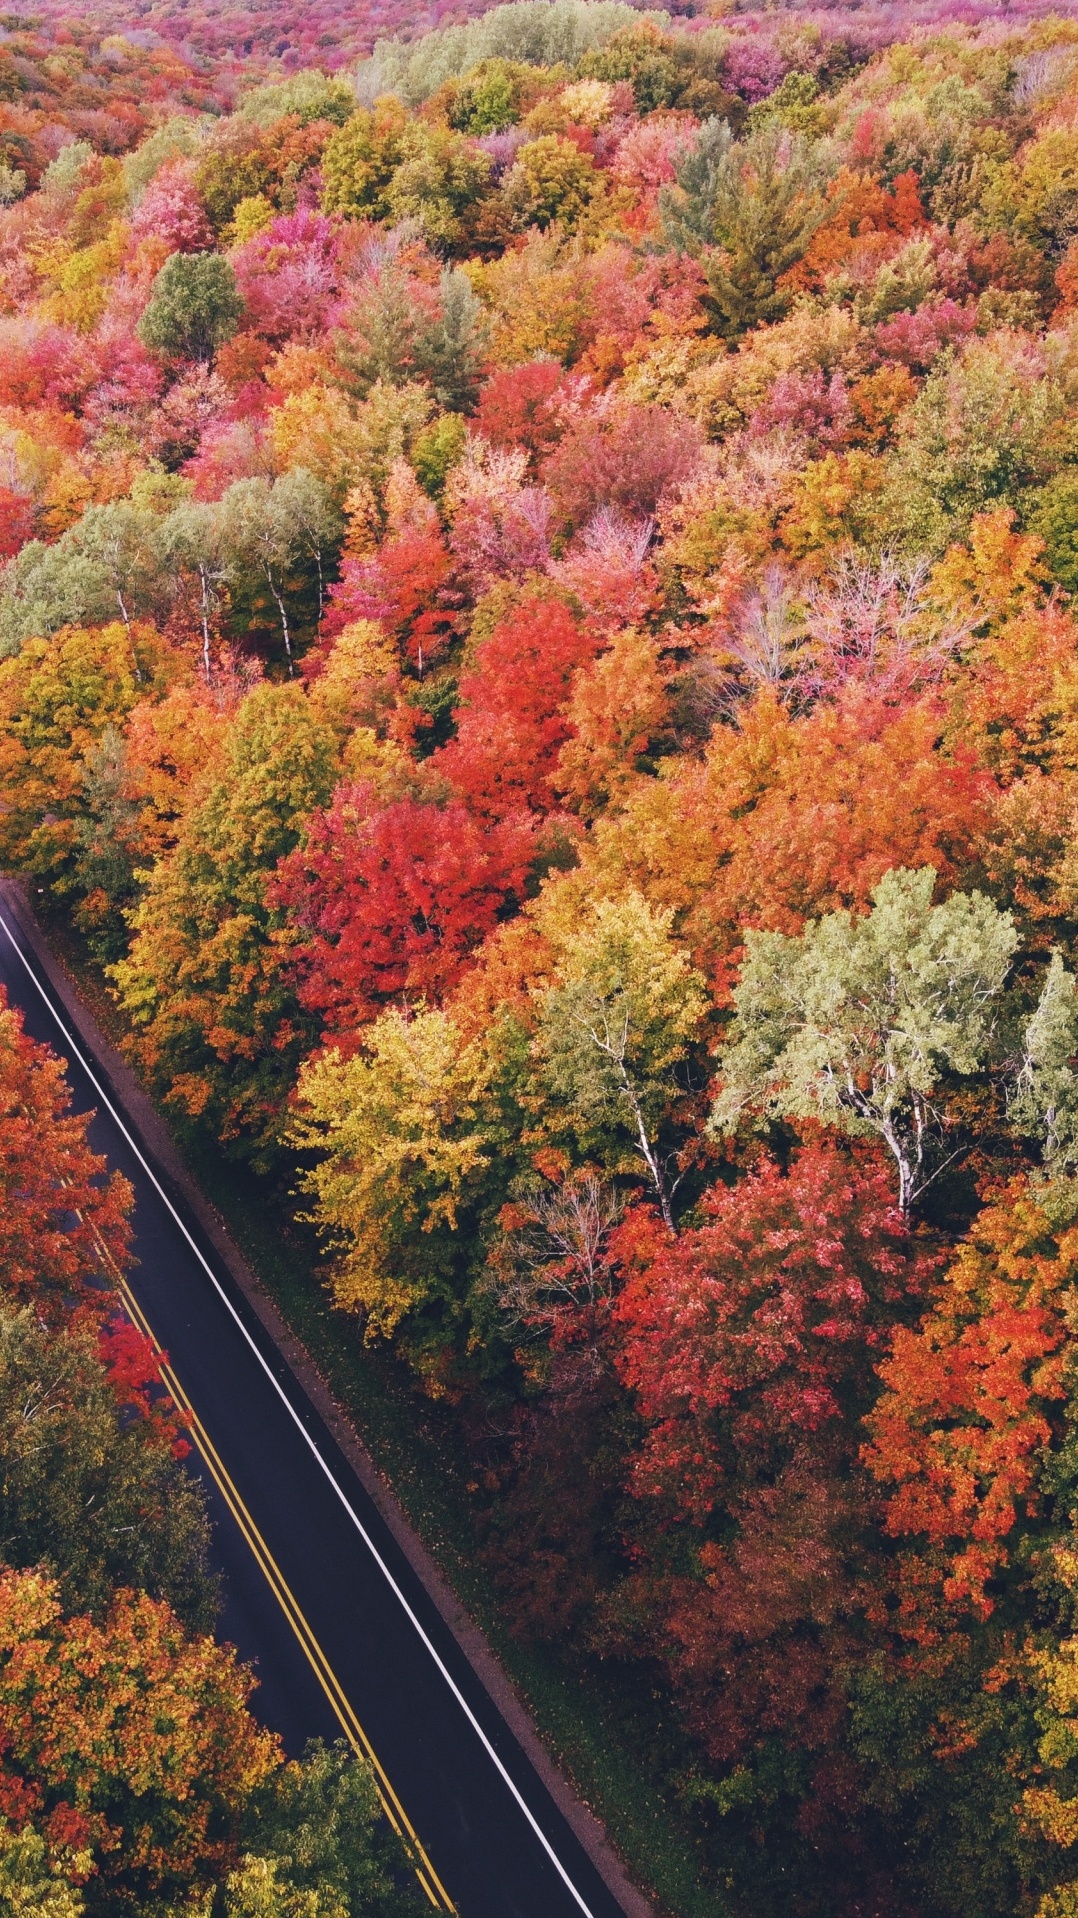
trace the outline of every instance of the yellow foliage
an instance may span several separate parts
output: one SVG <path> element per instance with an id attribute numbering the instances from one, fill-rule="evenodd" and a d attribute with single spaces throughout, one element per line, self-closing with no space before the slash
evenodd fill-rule
<path id="1" fill-rule="evenodd" d="M 91 331 L 104 311 L 111 279 L 122 263 L 129 241 L 129 228 L 124 221 L 114 220 L 104 238 L 64 256 L 58 256 L 48 262 L 44 270 L 57 289 L 42 302 L 40 312 L 44 318 L 85 331 Z"/>
<path id="2" fill-rule="evenodd" d="M 486 264 L 469 263 L 466 269 L 475 289 L 491 312 L 490 354 L 496 363 L 509 366 L 546 354 L 566 362 L 579 352 L 588 308 L 587 287 L 580 269 L 583 253 L 579 242 L 566 242 L 560 234 L 531 231 L 523 245 Z"/>
<path id="3" fill-rule="evenodd" d="M 302 1182 L 314 1202 L 312 1217 L 341 1252 L 331 1285 L 338 1305 L 364 1315 L 369 1336 L 391 1336 L 404 1317 L 429 1298 L 436 1281 L 424 1258 L 423 1240 L 440 1228 L 456 1231 L 458 1210 L 469 1178 L 489 1164 L 489 1142 L 481 1120 L 481 1103 L 491 1072 L 478 1045 L 463 1043 L 449 1015 L 442 1011 L 422 1011 L 410 1019 L 396 1009 L 385 1012 L 365 1034 L 364 1050 L 346 1059 L 337 1049 L 305 1064 L 296 1094 L 303 1116 L 291 1132 L 294 1145 L 325 1155 Z"/>

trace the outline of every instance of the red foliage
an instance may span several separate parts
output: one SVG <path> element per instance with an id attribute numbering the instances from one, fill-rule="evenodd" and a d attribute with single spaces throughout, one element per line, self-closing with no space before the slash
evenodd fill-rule
<path id="1" fill-rule="evenodd" d="M 567 433 L 554 453 L 545 461 L 543 477 L 565 518 L 579 526 L 601 507 L 615 507 L 632 516 L 645 517 L 653 513 L 664 492 L 689 476 L 698 461 L 704 438 L 694 422 L 663 408 L 632 403 L 600 412 L 593 412 Z"/>
<path id="2" fill-rule="evenodd" d="M 769 1473 L 789 1452 L 848 1419 L 871 1385 L 873 1359 L 908 1294 L 921 1288 L 923 1273 L 892 1200 L 889 1172 L 869 1159 L 859 1163 L 827 1144 L 802 1146 L 785 1174 L 771 1159 L 734 1185 L 713 1187 L 704 1204 L 706 1223 L 660 1245 L 653 1261 L 631 1276 L 618 1305 L 619 1369 L 649 1428 L 633 1480 L 637 1494 L 668 1491 L 680 1509 L 702 1519 L 728 1483 Z"/>
<path id="3" fill-rule="evenodd" d="M 115 1318 L 100 1329 L 98 1352 L 120 1412 L 129 1416 L 134 1414 L 150 1426 L 156 1438 L 169 1446 L 174 1456 L 181 1459 L 190 1452 L 190 1444 L 180 1435 L 189 1420 L 162 1391 L 161 1368 L 168 1364 L 168 1355 L 156 1349 L 150 1339 L 127 1319 Z"/>
<path id="4" fill-rule="evenodd" d="M 501 818 L 522 807 L 548 811 L 556 802 L 550 782 L 560 749 L 572 732 L 563 710 L 575 670 L 593 659 L 600 643 L 592 630 L 579 624 L 561 601 L 537 598 L 526 600 L 476 648 L 474 665 L 459 681 L 458 737 L 434 757 L 437 768 L 478 811 Z"/>
<path id="5" fill-rule="evenodd" d="M 325 629 L 332 636 L 352 620 L 382 619 L 402 637 L 408 656 L 421 670 L 444 649 L 454 631 L 455 617 L 445 591 L 453 565 L 440 531 L 406 526 L 400 533 L 385 540 L 375 555 L 343 561 L 341 580 L 332 588 Z"/>
<path id="6" fill-rule="evenodd" d="M 131 1188 L 119 1172 L 105 1180 L 106 1162 L 87 1146 L 88 1115 L 72 1113 L 70 1092 L 59 1059 L 24 1035 L 20 1017 L 0 1001 L 0 1267 L 7 1296 L 52 1320 L 66 1317 L 72 1302 L 97 1316 L 114 1308 L 110 1289 L 128 1255 Z"/>
<path id="7" fill-rule="evenodd" d="M 13 557 L 25 542 L 32 537 L 33 523 L 33 501 L 23 494 L 0 484 L 0 561 Z"/>
<path id="8" fill-rule="evenodd" d="M 561 429 L 555 402 L 567 379 L 564 369 L 554 359 L 540 359 L 496 370 L 484 386 L 478 404 L 475 424 L 482 435 L 496 445 L 522 447 L 538 458 L 549 452 L 557 442 Z"/>
<path id="9" fill-rule="evenodd" d="M 271 892 L 274 903 L 288 907 L 301 935 L 294 952 L 304 1004 L 323 1015 L 328 1033 L 342 1035 L 376 1016 L 383 1004 L 399 995 L 436 1001 L 458 981 L 474 949 L 522 896 L 528 868 L 535 851 L 533 822 L 520 814 L 489 825 L 478 821 L 459 799 L 445 805 L 407 798 L 379 807 L 368 784 L 340 787 L 330 808 L 310 820 L 305 845 L 284 860 Z"/>

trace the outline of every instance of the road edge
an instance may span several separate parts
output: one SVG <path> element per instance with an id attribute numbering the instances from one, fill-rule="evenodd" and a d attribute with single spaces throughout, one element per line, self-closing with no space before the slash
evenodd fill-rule
<path id="1" fill-rule="evenodd" d="M 47 941 L 22 881 L 0 876 L 0 893 L 80 1039 L 93 1051 L 139 1135 L 190 1208 L 228 1272 L 330 1430 L 463 1653 L 504 1718 L 585 1852 L 628 1918 L 656 1918 L 655 1908 L 630 1880 L 598 1817 L 563 1777 L 501 1663 L 407 1517 L 396 1496 L 309 1354 L 230 1236 L 226 1225 L 188 1172 L 167 1125 L 126 1060 L 102 1030 Z"/>

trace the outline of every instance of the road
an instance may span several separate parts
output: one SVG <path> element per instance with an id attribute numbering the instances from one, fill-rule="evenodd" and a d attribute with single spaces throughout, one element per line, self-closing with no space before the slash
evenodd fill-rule
<path id="1" fill-rule="evenodd" d="M 129 1308 L 169 1355 L 169 1382 L 192 1410 L 197 1448 L 192 1460 L 207 1487 L 226 1602 L 220 1631 L 255 1665 L 260 1681 L 254 1708 L 296 1752 L 310 1736 L 347 1737 L 373 1760 L 388 1814 L 403 1832 L 430 1905 L 471 1918 L 621 1918 L 624 1913 L 473 1669 L 325 1423 L 125 1113 L 103 1067 L 72 1031 L 7 903 L 0 899 L 0 979 L 32 1034 L 65 1058 L 77 1108 L 94 1111 L 90 1141 L 135 1187 L 135 1264 L 130 1275 Z"/>

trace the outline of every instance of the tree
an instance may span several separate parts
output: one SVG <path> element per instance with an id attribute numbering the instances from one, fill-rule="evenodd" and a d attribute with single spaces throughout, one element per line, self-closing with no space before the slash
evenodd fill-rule
<path id="1" fill-rule="evenodd" d="M 225 547 L 230 556 L 233 578 L 248 570 L 266 584 L 276 605 L 290 678 L 294 671 L 294 647 L 288 608 L 290 575 L 305 562 L 314 562 L 318 584 L 318 616 L 321 620 L 326 562 L 344 530 L 341 518 L 326 487 L 306 469 L 296 467 L 272 482 L 260 477 L 235 481 L 219 504 Z"/>
<path id="2" fill-rule="evenodd" d="M 25 1037 L 20 1016 L 4 1004 L 0 1006 L 0 1289 L 15 1305 L 31 1307 L 44 1321 L 62 1319 L 76 1305 L 96 1317 L 110 1309 L 113 1274 L 126 1263 L 130 1243 L 128 1219 L 133 1194 L 127 1180 L 117 1171 L 106 1177 L 106 1162 L 87 1146 L 88 1115 L 71 1111 L 71 1096 L 60 1061 L 45 1047 Z"/>
<path id="3" fill-rule="evenodd" d="M 60 1861 L 74 1849 L 88 1853 L 87 1914 L 138 1912 L 197 1891 L 205 1895 L 232 1862 L 235 1818 L 252 1792 L 270 1775 L 279 1756 L 275 1739 L 255 1725 L 246 1708 L 253 1682 L 232 1653 L 206 1638 L 188 1640 L 166 1604 L 127 1590 L 118 1591 L 101 1625 L 84 1615 L 64 1618 L 56 1584 L 37 1572 L 0 1572 L 0 1807 L 19 1827 L 31 1822 Z"/>
<path id="4" fill-rule="evenodd" d="M 129 633 L 119 621 L 94 629 L 64 627 L 49 640 L 28 640 L 17 657 L 0 662 L 0 852 L 10 869 L 35 872 L 70 889 L 81 848 L 80 825 L 86 819 L 87 769 L 95 747 L 111 733 L 119 737 L 128 715 L 141 699 L 158 697 L 178 669 L 174 653 L 148 626 L 138 625 Z"/>
<path id="5" fill-rule="evenodd" d="M 369 784 L 339 787 L 330 810 L 309 820 L 302 845 L 284 862 L 270 897 L 288 908 L 298 935 L 292 957 L 302 980 L 302 1003 L 321 1015 L 329 1032 L 343 1036 L 376 1016 L 382 1005 L 394 999 L 439 1001 L 454 986 L 485 935 L 521 901 L 536 842 L 531 820 L 519 815 L 492 822 L 477 820 L 460 800 L 437 803 L 406 797 L 381 806 Z"/>
<path id="6" fill-rule="evenodd" d="M 896 1329 L 891 1352 L 879 1367 L 883 1389 L 867 1420 L 866 1464 L 887 1493 L 886 1532 L 910 1543 L 904 1549 L 907 1576 L 898 1578 L 905 1605 L 895 1624 L 929 1645 L 938 1631 L 963 1613 L 986 1619 L 1006 1593 L 1005 1568 L 1021 1569 L 1021 1536 L 1042 1519 L 1045 1495 L 1073 1469 L 1059 1454 L 1060 1408 L 1069 1388 L 1069 1306 L 1078 1256 L 1078 1234 L 1052 1203 L 1051 1194 L 1019 1178 L 983 1209 L 947 1271 L 920 1326 Z"/>
<path id="7" fill-rule="evenodd" d="M 188 575 L 196 581 L 198 617 L 202 635 L 202 663 L 207 685 L 212 677 L 211 636 L 221 603 L 221 594 L 232 576 L 233 558 L 225 517 L 216 503 L 185 501 L 173 509 L 158 526 L 157 540 L 162 562 L 178 589 Z"/>
<path id="8" fill-rule="evenodd" d="M 360 107 L 328 142 L 322 156 L 321 167 L 323 182 L 322 205 L 327 212 L 339 212 L 350 218 L 385 218 L 389 210 L 386 192 L 401 157 L 401 139 L 407 119 L 399 101 L 388 96 L 376 103 L 373 111 Z"/>
<path id="9" fill-rule="evenodd" d="M 663 217 L 672 240 L 692 252 L 702 249 L 716 331 L 732 340 L 749 328 L 781 318 L 790 298 L 780 285 L 783 275 L 800 259 L 827 210 L 818 188 L 816 169 L 807 145 L 776 122 L 760 127 L 740 144 L 732 144 L 726 127 L 709 120 L 696 147 L 676 168 L 680 188 L 663 190 Z"/>
<path id="10" fill-rule="evenodd" d="M 149 303 L 139 322 L 138 332 L 143 344 L 166 359 L 210 360 L 217 348 L 235 334 L 244 308 L 233 267 L 221 254 L 212 253 L 172 253 L 154 279 Z"/>
<path id="11" fill-rule="evenodd" d="M 884 1165 L 819 1142 L 799 1149 L 784 1171 L 770 1159 L 706 1194 L 697 1222 L 677 1235 L 642 1231 L 634 1218 L 613 1235 L 612 1257 L 628 1275 L 615 1302 L 613 1332 L 614 1361 L 644 1423 L 642 1443 L 631 1462 L 630 1486 L 640 1509 L 629 1522 L 637 1568 L 622 1596 L 629 1617 L 643 1600 L 647 1646 L 671 1672 L 690 1725 L 714 1757 L 746 1764 L 768 1744 L 818 1752 L 839 1743 L 843 1721 L 844 1661 L 855 1653 L 859 1585 L 871 1557 L 870 1502 L 857 1474 L 858 1420 L 875 1396 L 874 1366 L 886 1351 L 891 1328 L 922 1291 L 928 1273 L 890 1196 Z M 670 1552 L 664 1541 L 670 1530 L 689 1534 L 693 1549 Z"/>
<path id="12" fill-rule="evenodd" d="M 49 1332 L 31 1310 L 0 1302 L 0 1455 L 5 1463 L 0 1494 L 0 1547 L 6 1565 L 25 1569 L 44 1568 L 55 1578 L 65 1612 L 86 1611 L 101 1620 L 116 1586 L 134 1586 L 168 1603 L 189 1628 L 209 1630 L 215 1615 L 215 1582 L 208 1572 L 209 1526 L 201 1491 L 172 1456 L 166 1431 L 154 1417 L 134 1416 L 126 1386 L 111 1379 L 105 1360 L 131 1329 L 118 1323 L 100 1339 L 90 1326 Z M 150 1353 L 152 1374 L 160 1362 Z"/>
<path id="13" fill-rule="evenodd" d="M 1078 1161 L 1078 1079 L 1073 1068 L 1078 1048 L 1078 981 L 1065 969 L 1058 949 L 1053 952 L 1039 1002 L 1027 1024 L 1008 1115 L 1016 1130 L 1041 1141 L 1045 1164 L 1055 1174 L 1071 1172 Z"/>
<path id="14" fill-rule="evenodd" d="M 996 1037 L 998 1003 L 1018 939 L 1012 918 L 979 893 L 957 894 L 933 907 L 936 872 L 931 867 L 888 872 L 873 891 L 873 910 L 862 918 L 840 911 L 810 924 L 799 938 L 764 931 L 746 933 L 746 955 L 734 993 L 735 1017 L 720 1064 L 721 1087 L 710 1121 L 715 1133 L 731 1132 L 747 1110 L 779 1118 L 823 1120 L 851 1134 L 880 1136 L 895 1161 L 900 1207 L 905 1215 L 942 1168 L 937 1147 L 944 1121 L 934 1100 L 944 1075 L 972 1076 L 984 1065 Z"/>
<path id="15" fill-rule="evenodd" d="M 585 1153 L 597 1148 L 619 1172 L 640 1164 L 668 1226 L 672 1223 L 671 1199 L 680 1181 L 676 1159 L 662 1135 L 672 1107 L 685 1088 L 677 1073 L 700 1034 L 708 1001 L 701 980 L 671 935 L 672 914 L 653 911 L 638 893 L 631 894 L 596 905 L 582 927 L 565 941 L 556 961 L 556 983 L 543 996 L 536 1053 L 549 1094 L 565 1111 Z"/>
<path id="16" fill-rule="evenodd" d="M 304 1038 L 295 998 L 281 975 L 281 949 L 273 937 L 281 920 L 265 903 L 265 886 L 278 861 L 296 846 L 306 815 L 328 800 L 335 775 L 336 741 L 333 732 L 314 717 L 299 686 L 258 686 L 239 707 L 220 757 L 196 791 L 171 853 L 156 867 L 133 917 L 130 953 L 109 970 L 133 1026 L 135 1055 L 176 1115 L 208 1124 L 227 1140 L 250 1134 L 255 1151 L 269 1151 Z"/>
<path id="17" fill-rule="evenodd" d="M 520 153 L 504 184 L 503 195 L 517 226 L 523 229 L 533 226 L 545 229 L 555 222 L 570 231 L 578 225 L 604 186 L 591 158 L 571 141 L 558 134 L 544 134 L 529 142 Z"/>
<path id="18" fill-rule="evenodd" d="M 430 1366 L 443 1358 L 459 1329 L 463 1309 L 456 1271 L 460 1229 L 491 1160 L 498 1136 L 484 1105 L 492 1071 L 479 1044 L 463 1042 L 449 1015 L 437 1009 L 409 1015 L 390 1008 L 364 1033 L 362 1049 L 347 1056 L 334 1048 L 304 1064 L 296 1091 L 300 1118 L 291 1131 L 292 1143 L 321 1157 L 303 1179 L 319 1229 L 341 1250 L 330 1281 L 337 1304 L 362 1314 L 373 1335 L 401 1336 L 414 1357 Z"/>
<path id="19" fill-rule="evenodd" d="M 329 1748 L 316 1741 L 307 1747 L 302 1761 L 285 1764 L 248 1800 L 240 1832 L 245 1856 L 225 1887 L 224 1918 L 406 1918 L 420 1909 L 419 1888 L 401 1886 L 402 1853 L 381 1812 L 373 1774 L 342 1740 Z"/>
<path id="20" fill-rule="evenodd" d="M 498 819 L 523 809 L 550 810 L 556 803 L 558 753 L 573 733 L 565 711 L 576 671 L 592 662 L 598 646 L 598 634 L 575 618 L 563 601 L 529 594 L 475 646 L 475 665 L 460 675 L 455 738 L 435 758 L 434 764 L 476 811 Z"/>

